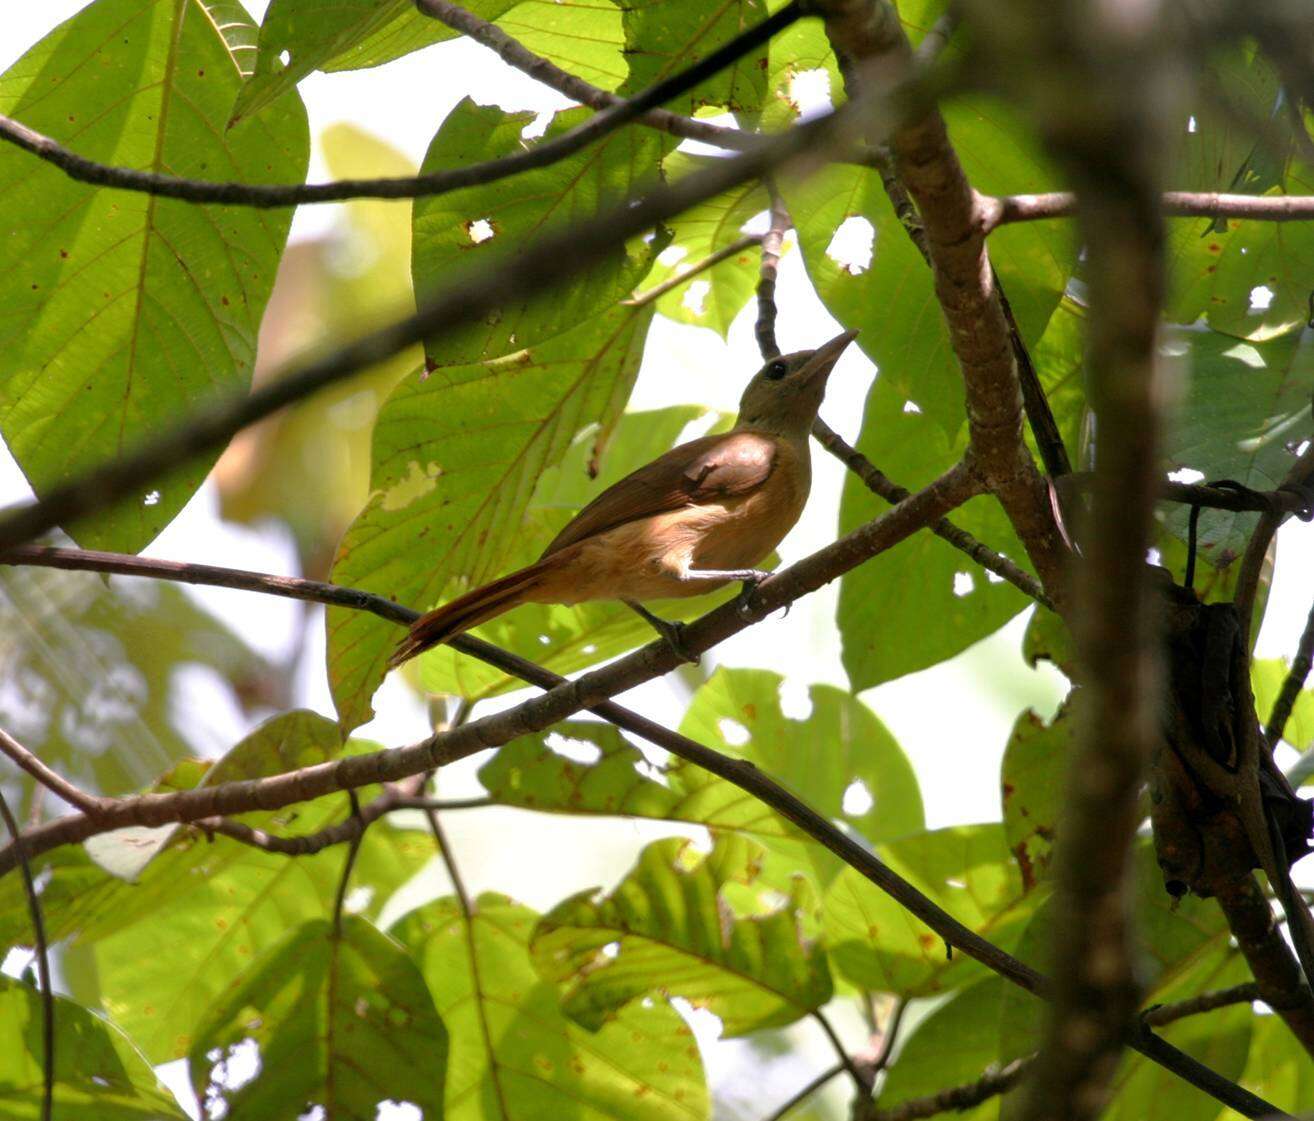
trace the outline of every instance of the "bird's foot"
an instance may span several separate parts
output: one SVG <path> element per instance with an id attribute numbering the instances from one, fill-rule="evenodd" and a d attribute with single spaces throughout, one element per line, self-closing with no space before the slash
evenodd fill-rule
<path id="1" fill-rule="evenodd" d="M 675 654 L 683 661 L 693 665 L 700 665 L 700 655 L 689 650 L 685 640 L 685 627 L 683 623 L 676 621 L 668 621 L 654 616 L 649 621 Z"/>
<path id="2" fill-rule="evenodd" d="M 762 570 L 750 570 L 750 574 L 746 574 L 742 579 L 742 587 L 738 600 L 738 606 L 739 614 L 745 618 L 750 618 L 757 613 L 758 607 L 756 600 L 758 586 L 772 574 Z"/>

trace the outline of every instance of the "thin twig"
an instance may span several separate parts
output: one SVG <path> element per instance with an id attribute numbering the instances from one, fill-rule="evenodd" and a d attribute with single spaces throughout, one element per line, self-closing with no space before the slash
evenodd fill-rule
<path id="1" fill-rule="evenodd" d="M 745 235 L 736 241 L 677 272 L 651 289 L 621 302 L 626 306 L 637 308 L 648 305 L 685 282 L 743 251 L 762 242 L 762 235 Z"/>
<path id="2" fill-rule="evenodd" d="M 1274 703 L 1265 735 L 1270 748 L 1275 748 L 1282 737 L 1288 720 L 1314 664 L 1314 604 L 1312 604 L 1303 633 L 1286 677 Z"/>
<path id="3" fill-rule="evenodd" d="M 355 789 L 348 789 L 347 793 L 350 802 L 352 818 L 361 824 L 350 842 L 340 876 L 333 911 L 333 932 L 335 938 L 341 938 L 341 926 L 346 895 L 351 875 L 364 835 L 366 826 L 362 818 L 358 796 Z"/>
<path id="4" fill-rule="evenodd" d="M 776 335 L 777 308 L 775 294 L 784 236 L 790 225 L 790 218 L 782 198 L 774 183 L 768 180 L 767 187 L 770 201 L 768 230 L 762 239 L 758 284 L 756 290 L 758 313 L 755 325 L 755 335 L 763 361 L 768 361 L 779 356 L 781 352 Z"/>
<path id="5" fill-rule="evenodd" d="M 880 861 L 878 857 L 757 768 L 728 757 L 610 701 L 591 703 L 587 681 L 603 677 L 615 693 L 632 686 L 625 665 L 639 657 L 651 666 L 660 665 L 666 647 L 656 643 L 641 655 L 622 659 L 606 672 L 586 675 L 572 684 L 576 700 L 604 719 L 745 790 L 778 813 L 896 900 L 946 941 L 1020 987 L 1041 997 L 1046 995 L 1046 980 L 1036 971 L 967 928 Z M 179 581 L 230 587 L 365 610 L 403 626 L 419 614 L 370 593 L 312 581 L 124 556 L 122 568 L 110 567 L 111 554 L 100 553 L 88 567 L 98 571 L 125 571 Z M 1264 1117 L 1276 1111 L 1270 1105 L 1143 1028 L 1131 1030 L 1129 1045 L 1247 1117 Z M 279 792 L 269 794 L 270 779 L 253 784 L 227 784 L 227 792 L 236 794 L 226 812 L 265 808 L 318 796 L 305 769 L 292 776 L 277 776 Z M 566 683 L 557 674 L 472 636 L 462 635 L 451 645 L 531 684 L 554 691 Z M 33 829 L 26 837 L 30 851 L 41 852 L 65 843 L 75 843 L 102 830 L 88 818 L 77 815 Z M 0 563 L 46 563 L 62 568 L 77 568 L 78 551 L 30 548 L 0 556 Z M 712 644 L 712 622 L 733 618 L 739 625 L 723 628 L 729 634 L 747 624 L 737 612 L 719 609 L 690 627 L 685 644 L 700 651 Z M 108 828 L 131 823 L 151 806 L 140 799 L 119 799 L 113 804 L 133 807 Z M 771 595 L 772 588 L 764 581 L 765 600 L 754 617 L 781 607 L 787 599 Z M 13 853 L 0 851 L 0 874 L 12 867 Z M 897 512 L 908 517 L 906 506 L 867 526 L 868 535 Z M 338 775 L 339 781 L 365 785 L 353 775 Z M 903 536 L 913 532 L 919 519 L 910 519 Z M 177 815 L 186 808 L 174 800 L 171 807 Z M 622 685 L 610 681 L 620 667 Z M 973 481 L 969 473 L 959 479 L 960 484 Z M 926 502 L 927 493 L 914 497 Z"/>
<path id="6" fill-rule="evenodd" d="M 501 261 L 470 270 L 421 304 L 416 312 L 271 380 L 251 393 L 228 396 L 197 412 L 190 420 L 95 469 L 0 517 L 0 548 L 20 544 L 136 491 L 176 464 L 223 445 L 245 427 L 328 386 L 336 384 L 415 343 L 472 320 L 520 296 L 541 294 L 613 250 L 616 244 L 704 200 L 775 168 L 804 160 L 814 164 L 856 113 L 866 116 L 870 108 L 850 102 L 838 110 L 795 127 L 746 154 L 716 161 L 671 186 L 657 185 L 648 195 L 626 202 L 604 214 L 533 242 L 518 253 L 513 269 Z"/>
<path id="7" fill-rule="evenodd" d="M 101 799 L 84 791 L 55 772 L 34 754 L 19 743 L 6 730 L 0 729 L 0 751 L 41 785 L 57 795 L 69 804 L 93 816 L 98 812 L 102 803 Z"/>
<path id="8" fill-rule="evenodd" d="M 134 191 L 196 203 L 271 208 L 363 198 L 402 199 L 433 196 L 463 188 L 482 185 L 561 161 L 682 93 L 688 92 L 759 46 L 800 17 L 798 0 L 793 1 L 687 68 L 659 82 L 628 100 L 618 100 L 586 121 L 560 135 L 495 160 L 408 177 L 348 180 L 322 184 L 261 185 L 188 179 L 156 172 L 106 165 L 81 156 L 7 116 L 0 116 L 0 137 L 63 170 L 70 178 L 94 185 Z"/>
<path id="9" fill-rule="evenodd" d="M 875 1110 L 868 1116 L 868 1121 L 915 1121 L 949 1111 L 965 1111 L 1013 1088 L 1031 1068 L 1035 1061 L 1035 1055 L 1017 1059 L 1001 1067 L 989 1069 L 973 1082 L 948 1088 L 926 1097 L 909 1099 L 894 1106 Z"/>
<path id="10" fill-rule="evenodd" d="M 1252 981 L 1239 984 L 1230 988 L 1202 993 L 1195 997 L 1170 1004 L 1160 1004 L 1147 1009 L 1141 1014 L 1142 1022 L 1152 1026 L 1164 1026 L 1186 1017 L 1241 1003 L 1252 1003 L 1261 998 L 1258 984 Z"/>
<path id="11" fill-rule="evenodd" d="M 808 1082 L 768 1115 L 765 1121 L 782 1121 L 787 1115 L 834 1078 L 845 1071 L 846 1065 L 841 1062 L 824 1071 Z"/>
<path id="12" fill-rule="evenodd" d="M 905 999 L 897 999 L 882 1032 L 880 1048 L 872 1060 L 871 1069 L 873 1077 L 886 1069 L 893 1052 L 903 1020 L 909 1006 L 909 1001 Z"/>
<path id="13" fill-rule="evenodd" d="M 858 1092 L 865 1095 L 871 1092 L 875 1073 L 869 1073 L 861 1069 L 854 1059 L 848 1052 L 831 1023 L 820 1009 L 813 1009 L 811 1015 L 822 1029 L 833 1048 L 839 1061 L 852 1079 Z"/>
<path id="14" fill-rule="evenodd" d="M 1279 222 L 1314 220 L 1314 196 L 1263 196 L 1206 192 L 1168 191 L 1160 195 L 1160 212 L 1167 217 L 1232 218 Z M 1076 196 L 1070 192 L 1050 192 L 1046 193 L 997 197 L 978 195 L 985 232 L 989 233 L 1003 225 L 1019 222 L 1075 217 L 1077 210 Z"/>
<path id="15" fill-rule="evenodd" d="M 489 807 L 501 804 L 496 799 L 485 796 L 460 799 L 448 799 L 417 797 L 411 798 L 400 798 L 395 801 L 393 808 L 399 810 L 420 810 L 442 812 Z"/>
<path id="16" fill-rule="evenodd" d="M 10 835 L 17 855 L 32 924 L 39 988 L 43 1014 L 42 1037 L 43 1092 L 41 1114 L 42 1121 L 51 1121 L 53 1113 L 53 1099 L 55 1075 L 55 1004 L 50 972 L 48 948 L 40 902 L 24 841 L 6 798 L 0 789 L 0 814 Z"/>

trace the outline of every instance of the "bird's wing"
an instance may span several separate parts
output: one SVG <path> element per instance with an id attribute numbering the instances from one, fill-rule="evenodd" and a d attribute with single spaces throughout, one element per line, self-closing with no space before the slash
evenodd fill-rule
<path id="1" fill-rule="evenodd" d="M 777 449 L 774 439 L 754 432 L 737 431 L 724 434 L 704 437 L 680 445 L 612 485 L 580 511 L 545 549 L 544 557 L 577 542 L 630 522 L 688 506 L 751 493 L 764 483 L 775 466 Z"/>

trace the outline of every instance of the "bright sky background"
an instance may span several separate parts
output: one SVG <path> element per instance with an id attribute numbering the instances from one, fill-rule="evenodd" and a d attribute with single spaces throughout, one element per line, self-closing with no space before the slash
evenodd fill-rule
<path id="1" fill-rule="evenodd" d="M 1026 703 L 1049 715 L 1061 694 L 1062 680 L 1053 670 L 1027 671 L 1018 652 L 1025 616 L 952 662 L 875 689 L 864 696 L 900 740 L 919 773 L 930 826 L 999 818 L 999 761 L 1013 720 Z M 350 122 L 391 142 L 417 163 L 447 111 L 465 96 L 515 109 L 554 110 L 567 103 L 471 42 L 457 39 L 379 69 L 310 77 L 300 87 L 310 115 L 312 138 L 337 121 Z M 543 869 L 570 868 L 572 885 L 612 881 L 625 871 L 638 847 L 655 832 L 635 822 L 630 845 L 615 844 L 618 825 L 490 810 L 449 816 L 448 831 L 472 891 L 495 887 L 542 908 L 564 895 L 561 880 Z M 725 348 L 711 332 L 655 319 L 633 407 L 646 408 L 693 402 L 733 411 L 744 381 L 758 365 L 750 308 L 736 323 Z M 774 669 L 791 677 L 790 700 L 796 707 L 809 682 L 845 684 L 834 621 L 835 585 L 730 641 L 703 660 L 709 670 L 717 663 Z M 146 553 L 157 556 L 284 573 L 295 571 L 295 552 L 286 536 L 228 525 L 217 518 L 214 488 L 208 484 Z M 1264 658 L 1293 652 L 1314 590 L 1314 526 L 1294 522 L 1282 531 L 1278 573 L 1258 651 Z M 194 591 L 263 652 L 284 655 L 292 640 L 295 608 L 287 601 L 214 589 Z M 809 288 L 797 252 L 783 263 L 779 291 L 781 343 L 785 351 L 815 345 L 840 330 Z M 779 552 L 788 564 L 832 538 L 843 468 L 818 448 L 811 505 Z M 6 4 L 0 68 L 5 68 L 49 30 L 84 6 L 84 0 L 46 0 L 37 4 Z M 874 369 L 853 347 L 832 377 L 823 417 L 846 438 L 854 439 Z M 782 1099 L 830 1058 L 809 1024 L 796 1028 L 800 1049 L 787 1060 L 756 1068 L 750 1084 L 759 1102 Z M 360 733 L 389 746 L 412 742 L 429 731 L 424 705 L 393 679 L 375 701 L 381 716 Z M 675 678 L 646 686 L 623 698 L 627 705 L 672 724 L 678 722 L 689 693 Z M 196 741 L 217 751 L 236 741 L 247 725 L 240 711 L 218 711 L 202 680 L 197 691 L 206 697 Z M 323 673 L 323 627 L 309 631 L 318 649 L 305 658 L 304 703 L 329 715 L 333 712 Z M 713 1082 L 733 1086 L 760 1059 L 744 1045 L 707 1055 Z M 320 235 L 333 225 L 333 207 L 299 210 L 291 229 L 293 239 Z M 23 499 L 31 494 L 8 454 L 0 448 L 0 504 Z M 473 789 L 473 767 L 451 777 L 445 771 L 443 793 L 456 797 Z M 508 840 L 508 829 L 532 829 L 534 859 Z M 328 177 L 317 149 L 311 165 L 311 180 Z M 267 4 L 246 0 L 252 15 L 260 19 Z"/>

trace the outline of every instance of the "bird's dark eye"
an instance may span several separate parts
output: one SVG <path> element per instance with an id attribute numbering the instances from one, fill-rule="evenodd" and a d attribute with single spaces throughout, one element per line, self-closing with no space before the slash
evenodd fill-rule
<path id="1" fill-rule="evenodd" d="M 782 359 L 776 359 L 769 363 L 766 367 L 764 372 L 766 377 L 771 380 L 778 380 L 784 377 L 788 371 L 787 363 Z"/>

